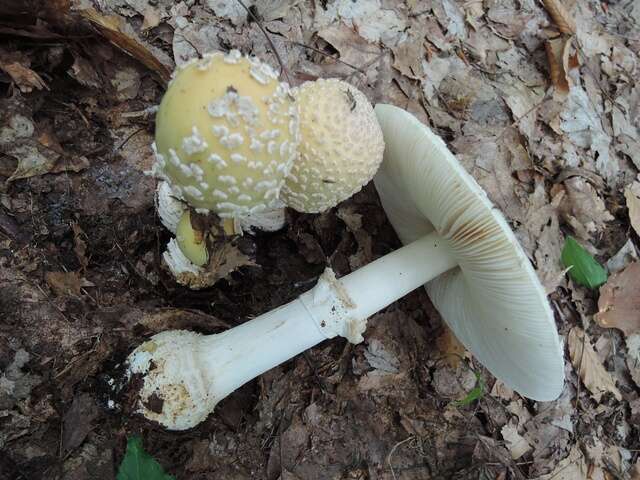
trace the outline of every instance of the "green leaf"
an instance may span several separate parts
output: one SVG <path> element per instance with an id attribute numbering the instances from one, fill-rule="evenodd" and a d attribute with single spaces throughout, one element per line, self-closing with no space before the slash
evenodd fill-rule
<path id="1" fill-rule="evenodd" d="M 571 279 L 580 285 L 595 289 L 604 284 L 607 280 L 607 272 L 572 236 L 566 238 L 561 255 L 561 260 L 565 268 L 569 268 L 568 273 Z"/>
<path id="2" fill-rule="evenodd" d="M 476 384 L 474 388 L 461 400 L 453 402 L 455 405 L 459 407 L 468 405 L 479 399 L 483 396 L 485 387 L 484 382 L 479 372 L 474 372 L 476 377 Z"/>
<path id="3" fill-rule="evenodd" d="M 154 458 L 144 451 L 141 438 L 137 436 L 129 438 L 125 455 L 120 465 L 116 479 L 119 480 L 176 480 L 173 476 L 166 474 L 160 464 Z"/>

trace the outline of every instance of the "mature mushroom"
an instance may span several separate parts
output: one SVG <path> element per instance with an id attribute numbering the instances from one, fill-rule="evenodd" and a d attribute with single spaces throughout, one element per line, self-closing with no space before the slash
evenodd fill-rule
<path id="1" fill-rule="evenodd" d="M 283 201 L 289 206 L 301 212 L 316 213 L 329 209 L 357 192 L 373 178 L 381 163 L 384 150 L 383 136 L 372 107 L 365 95 L 350 84 L 337 79 L 321 79 L 311 82 L 307 82 L 293 92 L 299 109 L 300 135 L 299 155 L 293 165 L 281 194 Z"/>
<path id="2" fill-rule="evenodd" d="M 187 63 L 178 69 L 160 105 L 156 119 L 156 174 L 168 181 L 172 194 L 201 211 L 211 211 L 223 218 L 245 219 L 282 206 L 278 196 L 296 155 L 299 135 L 297 110 L 287 84 L 278 81 L 276 73 L 266 64 L 254 58 L 244 57 L 236 50 L 227 54 L 213 53 Z"/>
<path id="3" fill-rule="evenodd" d="M 375 181 L 384 209 L 405 246 L 338 280 L 328 268 L 314 288 L 288 304 L 220 334 L 205 336 L 183 331 L 169 331 L 156 335 L 136 349 L 129 357 L 130 373 L 144 375 L 144 380 L 139 395 L 139 412 L 171 429 L 181 430 L 192 427 L 207 417 L 218 401 L 249 380 L 325 339 L 340 335 L 355 343 L 362 341 L 367 318 L 424 283 L 433 302 L 462 343 L 495 375 L 521 394 L 536 400 L 552 400 L 562 392 L 564 376 L 562 351 L 551 310 L 534 271 L 506 222 L 471 176 L 464 171 L 442 140 L 407 112 L 392 106 L 380 105 L 375 108 L 386 142 L 384 161 Z M 153 398 L 162 400 L 160 409 L 157 402 L 149 402 Z"/>

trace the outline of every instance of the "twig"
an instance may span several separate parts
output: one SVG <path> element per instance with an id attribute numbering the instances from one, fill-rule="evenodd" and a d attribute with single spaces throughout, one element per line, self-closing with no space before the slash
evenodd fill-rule
<path id="1" fill-rule="evenodd" d="M 584 355 L 585 344 L 587 335 L 586 336 L 586 331 L 584 328 L 584 324 L 583 322 L 582 339 L 582 345 L 580 354 L 580 358 L 578 370 L 577 375 L 578 373 L 578 379 L 576 391 L 576 411 L 580 410 L 579 409 L 580 401 L 580 393 L 582 381 L 581 374 Z"/>
<path id="2" fill-rule="evenodd" d="M 603 95 L 611 102 L 613 107 L 617 107 L 620 111 L 622 113 L 626 115 L 627 112 L 623 111 L 621 107 L 617 104 L 615 98 L 610 95 L 604 88 L 600 82 L 599 78 L 596 76 L 589 66 L 587 62 L 588 58 L 583 49 L 577 37 L 574 37 L 577 49 L 584 59 L 585 59 L 585 63 L 583 65 L 587 72 L 590 74 L 597 84 Z"/>
<path id="3" fill-rule="evenodd" d="M 303 48 L 311 50 L 324 56 L 332 59 L 339 63 L 343 64 L 357 71 L 362 74 L 367 73 L 359 67 L 353 65 L 338 58 L 333 55 L 311 46 L 293 40 L 285 39 L 285 41 Z"/>
<path id="4" fill-rule="evenodd" d="M 141 127 L 133 132 L 125 138 L 125 140 L 113 151 L 112 155 L 114 155 L 118 153 L 133 137 L 142 131 L 146 129 L 146 127 Z"/>
<path id="5" fill-rule="evenodd" d="M 496 139 L 496 141 L 501 140 L 508 130 L 515 127 L 518 123 L 539 107 L 548 99 L 549 95 L 549 89 L 540 101 L 535 104 L 530 108 L 522 115 L 514 120 L 512 124 L 507 127 L 505 127 Z"/>
<path id="6" fill-rule="evenodd" d="M 398 447 L 416 438 L 412 435 L 405 439 L 395 444 L 392 448 L 388 456 L 387 457 L 387 463 L 389 466 L 392 476 L 394 480 L 397 480 L 393 466 L 391 460 L 393 455 Z"/>
<path id="7" fill-rule="evenodd" d="M 281 75 L 285 75 L 284 76 L 287 82 L 291 86 L 291 82 L 289 77 L 288 72 L 278 52 L 269 35 L 264 28 L 261 22 L 249 8 L 245 4 L 242 0 L 236 0 L 243 8 L 256 24 L 264 35 L 267 41 L 271 47 L 276 58 L 281 68 Z"/>
<path id="8" fill-rule="evenodd" d="M 369 68 L 377 62 L 378 62 L 385 56 L 387 52 L 386 51 L 382 51 L 381 53 L 368 63 L 366 64 L 359 70 L 358 71 L 364 75 Z M 351 78 L 354 74 L 354 72 L 350 73 L 346 78 L 347 79 Z"/>
<path id="9" fill-rule="evenodd" d="M 312 361 L 307 351 L 303 352 L 303 357 L 305 360 L 307 364 L 312 371 L 313 376 L 320 389 L 323 393 L 326 393 L 326 389 L 318 373 L 318 371 L 315 365 Z"/>

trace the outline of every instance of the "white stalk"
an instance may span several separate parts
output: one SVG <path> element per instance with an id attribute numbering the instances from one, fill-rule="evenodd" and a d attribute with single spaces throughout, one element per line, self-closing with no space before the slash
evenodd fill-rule
<path id="1" fill-rule="evenodd" d="M 135 350 L 130 357 L 130 374 L 144 374 L 144 383 L 140 392 L 140 410 L 146 417 L 156 421 L 171 429 L 181 430 L 193 427 L 206 418 L 220 400 L 248 381 L 328 338 L 340 335 L 355 343 L 361 342 L 367 318 L 442 273 L 456 266 L 455 260 L 446 242 L 434 232 L 338 280 L 330 269 L 326 270 L 315 287 L 292 302 L 220 334 L 205 336 L 183 331 L 162 332 Z M 152 405 L 154 396 L 162 400 L 162 405 Z"/>

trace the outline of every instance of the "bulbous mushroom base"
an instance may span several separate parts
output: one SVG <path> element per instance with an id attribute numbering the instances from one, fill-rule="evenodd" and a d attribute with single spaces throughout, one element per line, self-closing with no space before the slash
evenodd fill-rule
<path id="1" fill-rule="evenodd" d="M 203 335 L 189 331 L 176 330 L 158 333 L 137 348 L 129 357 L 128 377 L 131 382 L 138 375 L 142 378 L 142 384 L 139 388 L 136 413 L 142 414 L 145 418 L 154 421 L 171 430 L 185 430 L 195 426 L 204 420 L 213 410 L 218 400 L 210 395 L 208 383 L 201 373 L 198 357 L 198 345 Z"/>

